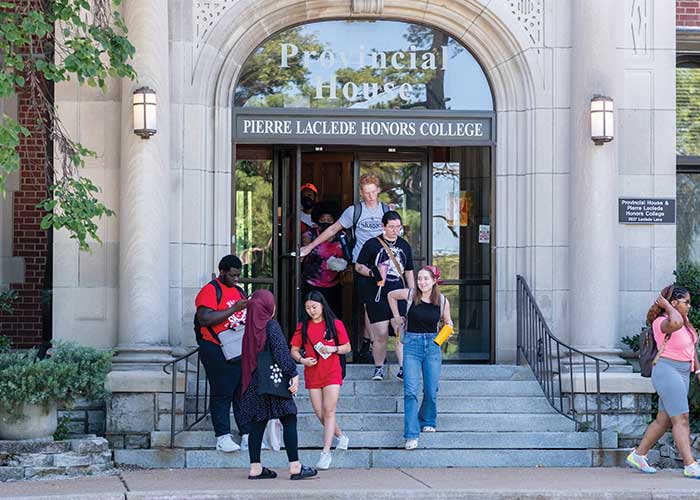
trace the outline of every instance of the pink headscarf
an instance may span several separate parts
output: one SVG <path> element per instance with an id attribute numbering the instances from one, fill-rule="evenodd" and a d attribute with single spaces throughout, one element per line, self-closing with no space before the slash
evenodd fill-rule
<path id="1" fill-rule="evenodd" d="M 273 294 L 267 290 L 262 289 L 254 292 L 247 304 L 246 322 L 244 335 L 242 343 L 242 363 L 241 390 L 240 395 L 244 394 L 251 382 L 253 373 L 257 367 L 257 354 L 264 349 L 267 337 L 266 328 L 269 321 L 271 320 L 275 310 L 275 300 Z"/>

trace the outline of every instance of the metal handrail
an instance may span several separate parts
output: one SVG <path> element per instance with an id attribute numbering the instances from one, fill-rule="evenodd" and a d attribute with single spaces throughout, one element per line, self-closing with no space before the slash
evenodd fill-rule
<path id="1" fill-rule="evenodd" d="M 196 348 L 188 353 L 167 363 L 163 366 L 163 370 L 167 375 L 172 375 L 171 398 L 170 444 L 170 448 L 174 447 L 175 436 L 182 432 L 187 431 L 191 429 L 200 422 L 205 419 L 209 411 L 209 403 L 208 394 L 209 386 L 205 375 L 204 378 L 203 408 L 200 417 L 200 410 L 199 406 L 200 398 L 200 383 L 203 373 L 199 352 L 199 348 Z M 196 363 L 195 404 L 194 420 L 188 425 L 187 421 L 188 377 L 189 372 L 188 365 L 191 357 L 197 355 Z M 181 430 L 176 430 L 176 408 L 178 363 L 184 362 L 183 418 L 183 426 Z M 170 366 L 172 367 L 170 372 L 167 370 Z"/>
<path id="2" fill-rule="evenodd" d="M 610 366 L 608 362 L 566 344 L 553 335 L 524 277 L 517 274 L 517 364 L 521 365 L 521 356 L 527 361 L 550 404 L 558 412 L 575 422 L 577 430 L 595 430 L 598 435 L 598 446 L 602 449 L 602 426 L 600 376 L 601 371 L 606 371 Z M 573 356 L 582 367 L 583 379 L 583 396 L 584 406 L 580 412 L 576 407 L 576 393 L 574 383 Z M 565 400 L 562 390 L 562 359 L 569 359 L 568 376 L 572 392 L 568 398 L 569 405 L 566 409 L 564 405 Z M 588 392 L 588 364 L 594 365 L 589 368 L 595 368 L 595 390 Z M 595 394 L 595 408 L 589 408 L 589 395 Z"/>

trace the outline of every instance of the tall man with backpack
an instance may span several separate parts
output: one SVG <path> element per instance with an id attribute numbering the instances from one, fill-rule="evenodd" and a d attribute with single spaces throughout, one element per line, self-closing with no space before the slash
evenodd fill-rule
<path id="1" fill-rule="evenodd" d="M 351 260 L 355 263 L 365 242 L 383 233 L 382 218 L 385 213 L 390 210 L 389 206 L 379 201 L 380 187 L 379 178 L 373 174 L 364 174 L 360 177 L 359 184 L 362 201 L 346 208 L 338 220 L 325 230 L 314 240 L 300 249 L 301 258 L 307 255 L 316 247 L 332 238 L 340 231 L 344 229 L 352 229 Z M 353 332 L 356 336 L 361 329 L 365 331 L 361 342 L 352 342 L 352 344 L 361 346 L 357 354 L 360 359 L 368 356 L 371 341 L 369 328 L 364 309 L 364 303 L 359 302 L 359 295 L 355 285 L 354 304 L 359 303 L 362 314 L 353 314 L 353 320 L 358 319 L 357 324 L 353 326 Z M 364 325 L 361 324 L 364 317 Z"/>
<path id="2" fill-rule="evenodd" d="M 241 274 L 242 264 L 239 258 L 233 255 L 226 255 L 218 264 L 219 275 L 204 286 L 199 292 L 195 300 L 196 311 L 194 320 L 196 340 L 200 348 L 200 358 L 203 364 L 210 387 L 210 413 L 217 441 L 216 450 L 226 452 L 238 451 L 241 447 L 233 441 L 230 432 L 230 411 L 233 403 L 234 416 L 243 442 L 248 433 L 248 429 L 239 423 L 239 408 L 234 398 L 241 380 L 241 343 L 245 326 L 247 297 L 242 288 L 237 285 Z"/>

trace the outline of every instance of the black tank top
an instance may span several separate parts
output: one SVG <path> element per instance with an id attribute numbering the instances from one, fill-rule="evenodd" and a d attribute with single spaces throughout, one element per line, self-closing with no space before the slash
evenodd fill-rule
<path id="1" fill-rule="evenodd" d="M 407 319 L 407 331 L 414 333 L 437 333 L 437 329 L 440 318 L 440 306 L 435 305 L 421 301 L 418 305 L 412 304 L 408 312 Z"/>

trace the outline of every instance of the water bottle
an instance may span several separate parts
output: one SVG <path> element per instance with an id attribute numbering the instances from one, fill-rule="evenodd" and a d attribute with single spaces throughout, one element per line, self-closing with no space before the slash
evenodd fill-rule
<path id="1" fill-rule="evenodd" d="M 348 262 L 352 262 L 352 256 L 349 248 L 346 234 L 342 231 L 338 233 L 338 239 L 341 245 L 344 257 Z"/>

